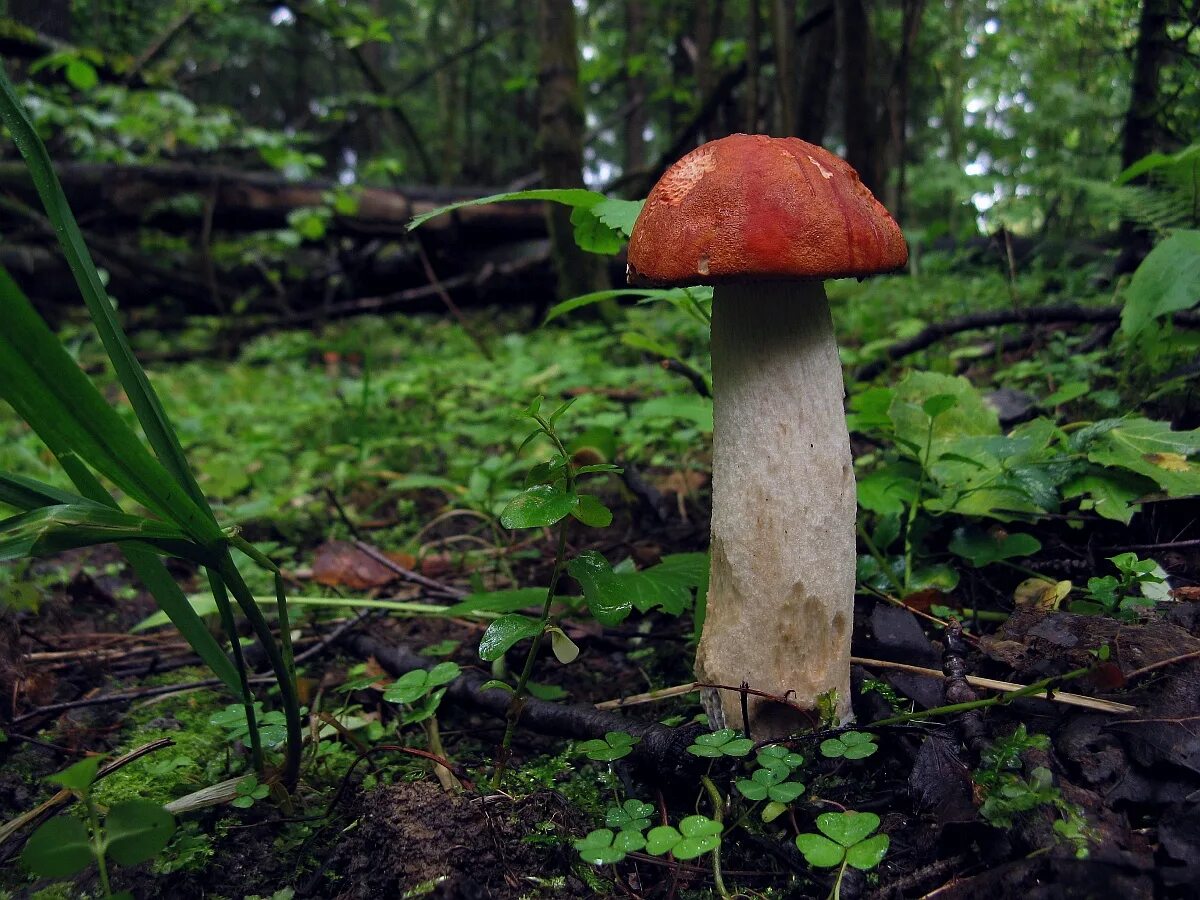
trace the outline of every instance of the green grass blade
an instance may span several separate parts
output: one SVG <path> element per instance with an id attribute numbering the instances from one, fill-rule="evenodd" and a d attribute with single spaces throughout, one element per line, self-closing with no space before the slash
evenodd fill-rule
<path id="1" fill-rule="evenodd" d="M 175 526 L 120 511 L 88 500 L 81 504 L 66 504 L 43 507 L 0 521 L 0 561 L 51 554 L 65 550 L 105 543 L 135 541 L 173 547 L 187 544 L 187 535 Z"/>
<path id="2" fill-rule="evenodd" d="M 216 527 L 216 520 L 191 472 L 178 439 L 143 369 L 134 356 L 60 185 L 45 147 L 26 115 L 14 90 L 4 71 L 0 67 L 0 118 L 8 128 L 29 169 L 35 187 L 58 236 L 65 256 L 117 375 L 150 444 L 161 463 L 192 500 L 198 511 Z"/>
<path id="3" fill-rule="evenodd" d="M 70 451 L 163 519 L 177 524 L 202 544 L 221 540 L 223 536 L 210 511 L 199 507 L 150 453 L 70 357 L 6 272 L 0 269 L 0 312 L 5 326 L 0 332 L 0 394 L 57 454 Z"/>
<path id="4" fill-rule="evenodd" d="M 70 504 L 86 504 L 93 501 L 74 493 L 62 490 L 27 477 L 8 473 L 0 472 L 0 504 L 5 504 L 24 512 L 47 506 Z"/>
<path id="5" fill-rule="evenodd" d="M 234 665 L 210 632 L 160 558 L 149 548 L 135 542 L 122 545 L 122 550 L 138 578 L 153 596 L 159 607 L 209 669 L 236 695 L 241 695 L 239 677 Z"/>

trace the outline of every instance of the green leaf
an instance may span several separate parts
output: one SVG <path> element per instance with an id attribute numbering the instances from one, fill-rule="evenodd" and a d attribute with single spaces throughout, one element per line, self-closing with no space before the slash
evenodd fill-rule
<path id="1" fill-rule="evenodd" d="M 0 116 L 30 169 L 32 179 L 103 344 L 121 384 L 152 448 L 163 466 L 187 496 L 170 495 L 160 498 L 176 511 L 174 515 L 151 505 L 158 514 L 184 527 L 200 540 L 216 540 L 220 531 L 187 462 L 178 439 L 144 370 L 135 358 L 52 167 L 47 151 L 24 112 L 6 75 L 0 69 Z M 125 465 L 133 465 L 151 483 L 159 480 L 153 471 L 130 459 Z M 67 368 L 74 370 L 74 379 L 91 385 L 72 363 Z M 60 352 L 62 348 L 38 319 L 37 323 Z M 129 429 L 124 429 L 140 451 L 142 446 Z M 89 454 L 83 454 L 90 464 L 101 467 Z M 53 366 L 62 370 L 61 356 Z M 67 441 L 66 448 L 82 449 Z M 6 329 L 13 325 L 6 317 Z M 0 297 L 1 305 L 10 306 Z M 25 322 L 21 330 L 29 331 Z"/>
<path id="2" fill-rule="evenodd" d="M 503 690 L 511 694 L 515 692 L 513 687 L 505 682 L 495 679 L 491 679 L 481 684 L 477 690 L 481 691 L 496 689 Z"/>
<path id="3" fill-rule="evenodd" d="M 383 697 L 386 702 L 396 703 L 411 704 L 425 695 L 429 691 L 428 674 L 423 668 L 407 672 L 385 690 Z"/>
<path id="4" fill-rule="evenodd" d="M 1079 444 L 1085 447 L 1089 461 L 1102 465 L 1118 467 L 1153 480 L 1173 498 L 1200 495 L 1200 464 L 1186 458 L 1200 452 L 1200 429 L 1189 431 L 1171 431 L 1170 423 L 1140 418 L 1106 420 L 1096 423 L 1075 436 Z"/>
<path id="5" fill-rule="evenodd" d="M 765 767 L 772 767 L 783 765 L 790 769 L 796 769 L 806 761 L 803 755 L 796 753 L 781 745 L 770 745 L 759 750 L 756 759 L 759 765 Z"/>
<path id="6" fill-rule="evenodd" d="M 668 852 L 684 838 L 674 826 L 666 826 L 658 826 L 650 830 L 646 835 L 646 851 L 652 855 L 660 856 Z"/>
<path id="7" fill-rule="evenodd" d="M 626 855 L 625 851 L 614 846 L 614 831 L 605 828 L 593 830 L 583 838 L 574 842 L 575 847 L 583 860 L 594 865 L 603 865 L 614 864 L 623 860 Z"/>
<path id="8" fill-rule="evenodd" d="M 583 742 L 577 745 L 577 750 L 583 753 L 590 759 L 597 761 L 613 761 L 628 755 L 632 752 L 633 746 L 640 742 L 640 738 L 636 738 L 625 732 L 614 731 L 606 733 L 604 739 L 595 739 Z"/>
<path id="9" fill-rule="evenodd" d="M 879 817 L 873 813 L 863 813 L 852 811 L 833 813 L 826 813 L 817 817 L 817 826 L 820 831 L 843 847 L 850 847 L 867 837 L 878 829 L 880 822 Z"/>
<path id="10" fill-rule="evenodd" d="M 768 787 L 755 780 L 739 779 L 734 786 L 743 796 L 752 801 L 760 801 L 766 799 L 768 792 Z"/>
<path id="11" fill-rule="evenodd" d="M 849 865 L 860 870 L 868 870 L 874 868 L 881 862 L 890 846 L 890 837 L 885 834 L 877 834 L 860 842 L 849 848 L 846 852 L 846 859 Z"/>
<path id="12" fill-rule="evenodd" d="M 89 91 L 99 84 L 99 76 L 95 67 L 85 60 L 74 58 L 65 67 L 65 78 L 71 86 L 81 91 Z"/>
<path id="13" fill-rule="evenodd" d="M 64 814 L 50 820 L 37 829 L 26 843 L 21 855 L 22 863 L 37 876 L 49 878 L 67 878 L 81 871 L 93 862 L 93 856 L 86 829 L 82 822 Z"/>
<path id="14" fill-rule="evenodd" d="M 46 506 L 87 504 L 91 501 L 77 494 L 54 487 L 23 476 L 0 472 L 0 502 L 22 511 L 28 511 Z"/>
<path id="15" fill-rule="evenodd" d="M 954 394 L 946 393 L 941 394 L 937 394 L 927 398 L 922 405 L 923 411 L 931 418 L 935 418 L 955 407 L 958 402 L 958 398 Z"/>
<path id="16" fill-rule="evenodd" d="M 112 806 L 105 820 L 105 834 L 108 856 L 121 865 L 132 866 L 157 856 L 165 847 L 175 830 L 175 818 L 162 805 L 144 800 L 128 800 Z M 266 797 L 266 785 L 260 785 L 264 789 L 262 795 Z"/>
<path id="17" fill-rule="evenodd" d="M 203 509 L 181 491 L 178 483 L 148 451 L 112 407 L 108 405 L 35 312 L 8 275 L 0 269 L 0 313 L 6 326 L 0 330 L 0 394 L 62 460 L 70 453 L 108 477 L 114 484 L 165 520 L 174 523 L 201 542 L 217 542 L 224 537 L 207 507 Z"/>
<path id="18" fill-rule="evenodd" d="M 602 255 L 613 255 L 620 252 L 625 242 L 624 236 L 607 225 L 593 213 L 591 208 L 576 206 L 569 217 L 573 227 L 573 237 L 577 246 L 586 252 Z"/>
<path id="19" fill-rule="evenodd" d="M 82 794 L 86 792 L 94 781 L 102 760 L 101 756 L 90 756 L 78 761 L 67 768 L 57 773 L 46 777 L 46 781 L 59 785 L 78 794 Z"/>
<path id="20" fill-rule="evenodd" d="M 612 513 L 596 496 L 588 494 L 578 495 L 578 504 L 571 514 L 578 520 L 589 527 L 604 528 L 611 524 L 613 517 Z"/>
<path id="21" fill-rule="evenodd" d="M 1200 230 L 1178 230 L 1155 246 L 1138 267 L 1124 292 L 1125 301 L 1121 317 L 1121 331 L 1128 336 L 1134 336 L 1153 320 L 1170 313 L 1193 308 L 1200 300 Z"/>
<path id="22" fill-rule="evenodd" d="M 913 476 L 911 463 L 899 465 L 889 465 L 876 470 L 857 480 L 857 493 L 859 506 L 882 515 L 902 513 L 906 507 L 913 503 L 917 494 L 917 481 Z"/>
<path id="23" fill-rule="evenodd" d="M 984 403 L 983 399 L 967 379 L 930 372 L 912 371 L 895 388 L 888 412 L 897 439 L 924 450 L 932 420 L 933 427 L 932 436 L 935 447 L 941 441 L 967 436 L 1000 435 L 1000 430 L 996 412 Z M 954 397 L 955 404 L 932 419 L 924 408 L 925 402 L 939 397 Z"/>
<path id="24" fill-rule="evenodd" d="M 741 737 L 737 731 L 726 728 L 710 733 L 697 736 L 693 744 L 686 748 L 693 755 L 713 758 L 721 756 L 742 757 L 747 755 L 753 747 L 753 741 L 747 738 Z"/>
<path id="25" fill-rule="evenodd" d="M 631 236 L 634 225 L 643 208 L 645 200 L 605 199 L 590 208 L 592 213 L 606 225 L 612 229 L 619 232 L 627 239 Z"/>
<path id="26" fill-rule="evenodd" d="M 810 865 L 819 868 L 832 868 L 840 865 L 845 857 L 845 849 L 839 845 L 818 834 L 806 833 L 797 836 L 795 840 L 796 845 Z"/>
<path id="27" fill-rule="evenodd" d="M 512 499 L 501 513 L 500 521 L 503 526 L 510 529 L 542 527 L 552 525 L 571 514 L 577 502 L 577 497 L 560 486 L 539 484 L 527 489 Z"/>
<path id="28" fill-rule="evenodd" d="M 1009 533 L 997 527 L 987 531 L 979 529 L 961 527 L 955 530 L 949 545 L 951 552 L 970 561 L 973 566 L 978 568 L 1007 559 L 1032 556 L 1041 550 L 1041 543 L 1031 535 L 1020 533 Z"/>
<path id="29" fill-rule="evenodd" d="M 654 813 L 655 809 L 653 805 L 640 800 L 631 798 L 624 801 L 620 807 L 612 807 L 607 810 L 605 823 L 608 827 L 620 830 L 632 829 L 638 831 L 643 831 L 649 827 L 650 818 Z"/>
<path id="30" fill-rule="evenodd" d="M 559 203 L 576 208 L 590 208 L 606 200 L 604 195 L 584 189 L 535 189 L 497 194 L 451 204 L 414 217 L 408 224 L 407 229 L 411 231 L 433 218 L 460 209 L 500 202 L 521 201 L 546 201 Z"/>
<path id="31" fill-rule="evenodd" d="M 545 602 L 547 591 L 543 588 L 519 588 L 509 590 L 468 594 L 458 603 L 447 608 L 443 614 L 447 616 L 460 616 L 480 612 L 508 613 L 532 607 L 541 607 Z"/>
<path id="32" fill-rule="evenodd" d="M 692 815 L 681 820 L 678 827 L 683 838 L 673 846 L 672 853 L 678 860 L 690 860 L 716 849 L 721 843 L 722 824 L 702 815 Z"/>
<path id="33" fill-rule="evenodd" d="M 606 559 L 596 551 L 585 551 L 568 564 L 568 571 L 579 583 L 592 615 L 604 625 L 614 625 L 624 620 L 632 610 L 632 603 L 622 579 L 615 573 Z"/>
<path id="34" fill-rule="evenodd" d="M 541 621 L 518 615 L 505 615 L 492 622 L 484 633 L 479 646 L 479 656 L 485 661 L 493 661 L 499 658 L 519 641 L 536 636 L 543 628 Z"/>
<path id="35" fill-rule="evenodd" d="M 768 795 L 772 801 L 785 804 L 792 803 L 804 793 L 805 787 L 804 783 L 790 781 L 786 781 L 771 787 L 768 791 Z"/>
<path id="36" fill-rule="evenodd" d="M 190 544 L 188 535 L 175 526 L 129 514 L 89 501 L 80 504 L 43 507 L 0 521 L 0 561 L 47 555 L 70 549 L 108 543 L 136 541 L 160 546 L 182 555 L 189 555 L 188 546 L 194 547 L 194 560 L 203 561 L 202 548 Z"/>
<path id="37" fill-rule="evenodd" d="M 764 823 L 768 823 L 772 822 L 788 810 L 788 804 L 772 800 L 765 805 L 762 810 L 760 816 Z"/>

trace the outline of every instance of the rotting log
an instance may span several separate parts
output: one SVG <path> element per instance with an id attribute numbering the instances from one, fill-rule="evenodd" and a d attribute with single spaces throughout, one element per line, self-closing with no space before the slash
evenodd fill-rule
<path id="1" fill-rule="evenodd" d="M 69 163 L 55 168 L 76 216 L 86 229 L 94 216 L 102 216 L 105 229 L 144 225 L 168 231 L 198 229 L 203 222 L 202 203 L 212 203 L 212 228 L 240 232 L 287 227 L 289 214 L 298 209 L 325 206 L 332 191 L 347 189 L 331 181 L 291 181 L 274 174 L 181 164 L 136 165 Z M 495 193 L 500 189 L 485 187 L 441 188 L 414 186 L 395 190 L 377 187 L 356 188 L 357 211 L 333 216 L 328 226 L 332 233 L 377 236 L 402 235 L 410 218 L 454 202 Z M 496 233 L 508 239 L 546 236 L 542 203 L 511 202 L 465 208 L 430 221 L 421 232 L 432 239 L 461 232 L 464 238 Z M 32 206 L 39 205 L 26 169 L 20 162 L 0 163 L 0 190 Z M 203 200 L 192 209 L 183 209 L 177 201 L 191 196 Z"/>

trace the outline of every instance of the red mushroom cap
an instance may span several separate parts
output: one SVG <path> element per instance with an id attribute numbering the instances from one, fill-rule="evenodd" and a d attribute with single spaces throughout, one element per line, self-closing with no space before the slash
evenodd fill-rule
<path id="1" fill-rule="evenodd" d="M 737 134 L 704 144 L 675 163 L 654 186 L 633 229 L 628 254 L 630 283 L 680 286 L 744 280 L 819 279 L 868 275 L 895 270 L 907 263 L 907 246 L 898 225 L 845 161 L 822 148 L 799 139 Z"/>

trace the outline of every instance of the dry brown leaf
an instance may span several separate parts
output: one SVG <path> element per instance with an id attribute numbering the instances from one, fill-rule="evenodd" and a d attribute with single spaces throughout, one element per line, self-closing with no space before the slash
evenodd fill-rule
<path id="1" fill-rule="evenodd" d="M 396 572 L 361 551 L 351 543 L 340 541 L 329 541 L 317 548 L 312 567 L 312 579 L 318 583 L 329 586 L 345 587 L 355 591 L 383 586 L 399 578 Z M 411 569 L 417 562 L 412 555 L 401 553 L 382 553 L 387 557 L 406 569 Z"/>

